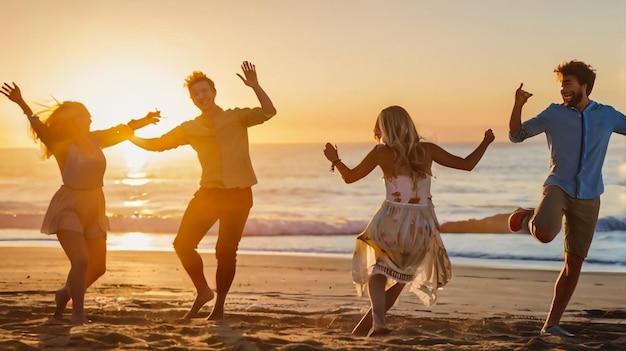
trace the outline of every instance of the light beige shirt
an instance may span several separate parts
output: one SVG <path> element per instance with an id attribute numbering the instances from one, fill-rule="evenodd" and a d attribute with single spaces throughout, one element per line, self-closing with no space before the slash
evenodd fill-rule
<path id="1" fill-rule="evenodd" d="M 214 117 L 214 126 L 209 126 L 201 120 L 207 117 L 201 116 L 181 124 L 155 140 L 159 142 L 158 151 L 170 149 L 189 144 L 197 153 L 202 170 L 200 187 L 235 188 L 243 188 L 251 186 L 258 182 L 253 169 L 249 153 L 249 145 L 247 128 L 268 121 L 272 116 L 266 116 L 261 108 L 236 108 L 223 111 Z"/>

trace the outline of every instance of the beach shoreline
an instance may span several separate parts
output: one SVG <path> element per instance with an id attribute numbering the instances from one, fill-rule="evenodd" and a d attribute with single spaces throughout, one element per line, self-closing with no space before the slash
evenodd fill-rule
<path id="1" fill-rule="evenodd" d="M 622 295 L 626 288 L 626 273 L 583 273 L 576 291 L 562 320 L 564 326 L 578 335 L 574 338 L 540 337 L 538 333 L 548 309 L 557 272 L 544 270 L 506 269 L 453 264 L 453 280 L 439 292 L 437 305 L 427 310 L 413 295 L 405 294 L 389 313 L 388 326 L 395 331 L 387 337 L 372 339 L 351 336 L 349 332 L 369 305 L 367 298 L 358 298 L 350 277 L 350 258 L 312 256 L 239 254 L 237 275 L 226 303 L 226 320 L 220 324 L 202 319 L 181 320 L 194 298 L 193 287 L 173 252 L 155 251 L 109 251 L 107 273 L 87 291 L 85 308 L 93 323 L 81 326 L 68 325 L 66 320 L 54 323 L 48 320 L 53 310 L 53 291 L 63 284 L 69 264 L 60 248 L 0 247 L 0 282 L 0 350 L 89 350 L 93 349 L 130 350 L 414 350 L 546 350 L 626 349 L 626 312 Z M 210 285 L 214 287 L 214 254 L 204 253 L 205 269 Z M 212 302 L 200 311 L 207 317 Z"/>
<path id="2" fill-rule="evenodd" d="M 176 231 L 180 224 L 180 218 L 176 219 L 169 218 L 167 219 L 149 216 L 129 216 L 115 215 L 109 217 L 111 232 L 119 232 L 117 233 L 132 232 L 171 233 Z M 510 234 L 507 223 L 508 217 L 510 213 L 497 213 L 495 214 L 481 218 L 469 218 L 465 220 L 451 221 L 443 221 L 441 224 L 441 233 L 471 233 Z M 0 213 L 0 228 L 13 229 L 31 229 L 38 230 L 43 219 L 43 214 L 32 214 Z M 337 235 L 340 233 L 320 233 L 320 235 Z M 247 233 L 250 235 L 269 235 L 267 234 Z M 276 235 L 292 235 L 290 232 Z"/>

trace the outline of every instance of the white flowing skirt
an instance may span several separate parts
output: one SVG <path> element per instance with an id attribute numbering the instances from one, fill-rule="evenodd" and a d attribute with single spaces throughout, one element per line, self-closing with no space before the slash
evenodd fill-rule
<path id="1" fill-rule="evenodd" d="M 361 296 L 371 276 L 377 274 L 384 274 L 388 279 L 387 289 L 397 282 L 409 284 L 409 291 L 417 295 L 426 307 L 436 304 L 436 291 L 445 285 L 451 278 L 451 264 L 440 236 L 439 225 L 432 204 L 424 205 L 409 204 L 384 201 L 364 231 L 357 237 L 352 270 L 353 281 L 357 284 L 357 292 Z"/>

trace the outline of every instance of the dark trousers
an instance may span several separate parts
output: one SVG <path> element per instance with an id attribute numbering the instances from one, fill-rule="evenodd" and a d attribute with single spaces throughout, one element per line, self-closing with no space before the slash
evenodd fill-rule
<path id="1" fill-rule="evenodd" d="M 216 292 L 221 293 L 227 293 L 233 281 L 236 269 L 236 259 L 238 247 L 253 201 L 251 187 L 240 189 L 200 188 L 189 203 L 182 219 L 180 227 L 174 242 L 174 248 L 184 266 L 187 258 L 197 254 L 196 250 L 199 243 L 211 227 L 219 220 L 219 227 L 218 238 L 215 249 L 217 261 L 216 280 Z"/>

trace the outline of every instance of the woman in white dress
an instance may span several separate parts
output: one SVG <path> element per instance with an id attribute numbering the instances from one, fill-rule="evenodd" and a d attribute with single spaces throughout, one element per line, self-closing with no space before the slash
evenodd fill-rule
<path id="1" fill-rule="evenodd" d="M 56 310 L 53 318 L 61 319 L 67 303 L 72 299 L 72 314 L 70 322 L 74 324 L 81 324 L 89 322 L 84 311 L 84 295 L 87 288 L 106 272 L 106 235 L 109 228 L 109 223 L 105 213 L 105 198 L 102 190 L 106 161 L 101 149 L 117 144 L 133 136 L 133 131 L 146 125 L 158 122 L 159 112 L 150 112 L 143 118 L 105 130 L 90 131 L 91 115 L 82 103 L 66 101 L 55 106 L 48 117 L 42 121 L 25 102 L 17 85 L 4 83 L 0 92 L 12 101 L 19 105 L 29 121 L 33 135 L 41 144 L 45 159 L 54 156 L 61 172 L 63 184 L 52 198 L 42 223 L 41 232 L 45 234 L 55 234 L 68 258 L 71 266 L 65 285 L 55 292 Z"/>
<path id="2" fill-rule="evenodd" d="M 437 145 L 421 141 L 409 113 L 400 106 L 390 106 L 380 113 L 375 124 L 374 135 L 378 143 L 355 168 L 350 168 L 342 162 L 335 147 L 327 142 L 324 154 L 332 164 L 331 169 L 337 169 L 346 183 L 352 183 L 365 177 L 377 167 L 382 168 L 386 190 L 386 197 L 365 230 L 357 238 L 353 261 L 352 275 L 359 293 L 365 290 L 369 293 L 371 308 L 352 331 L 356 335 L 380 336 L 390 332 L 385 323 L 385 312 L 394 304 L 406 284 L 410 285 L 410 291 L 416 294 L 427 307 L 436 303 L 436 292 L 451 279 L 451 265 L 441 238 L 430 193 L 431 169 L 432 162 L 452 168 L 470 171 L 475 167 L 495 137 L 490 129 L 485 132 L 483 140 L 473 152 L 464 158 L 452 155 Z"/>

